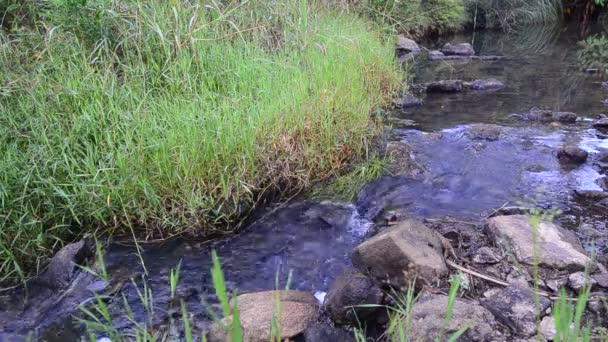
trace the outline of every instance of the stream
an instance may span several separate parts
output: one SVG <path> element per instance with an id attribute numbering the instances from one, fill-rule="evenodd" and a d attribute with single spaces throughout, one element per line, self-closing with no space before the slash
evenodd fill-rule
<path id="1" fill-rule="evenodd" d="M 491 61 L 431 61 L 421 57 L 409 66 L 414 84 L 451 79 L 469 80 L 495 78 L 505 83 L 506 88 L 495 92 L 464 92 L 444 94 L 417 94 L 424 102 L 422 106 L 395 110 L 387 114 L 393 127 L 389 139 L 407 142 L 412 148 L 412 157 L 424 170 L 424 177 L 385 176 L 365 186 L 354 203 L 316 202 L 305 198 L 296 199 L 285 205 L 267 208 L 262 216 L 238 234 L 220 240 L 200 241 L 181 239 L 142 245 L 140 255 L 134 247 L 116 244 L 108 249 L 104 260 L 113 286 L 125 297 L 136 317 L 143 319 L 146 312 L 136 292 L 143 287 L 139 277 L 147 271 L 147 285 L 154 295 L 154 324 L 165 325 L 172 311 L 162 309 L 170 306 L 170 271 L 180 265 L 180 282 L 177 293 L 187 304 L 200 329 L 208 328 L 209 310 L 217 310 L 210 270 L 212 266 L 211 250 L 216 250 L 221 261 L 228 289 L 240 293 L 287 287 L 313 293 L 321 301 L 333 280 L 350 265 L 350 255 L 354 247 L 372 233 L 374 224 L 391 215 L 424 219 L 442 219 L 448 217 L 464 221 L 480 221 L 498 208 L 505 206 L 520 206 L 562 211 L 557 222 L 575 231 L 588 250 L 602 255 L 608 253 L 607 211 L 589 206 L 572 195 L 574 190 L 602 191 L 597 182 L 607 168 L 599 159 L 608 149 L 608 138 L 592 127 L 591 122 L 608 109 L 602 101 L 608 98 L 608 89 L 602 89 L 600 82 L 607 80 L 599 74 L 584 72 L 576 57 L 577 30 L 531 28 L 523 34 L 507 34 L 492 31 L 458 34 L 420 43 L 432 50 L 446 43 L 472 42 L 477 54 L 503 56 L 507 58 Z M 19 332 L 23 329 L 36 329 L 49 341 L 69 340 L 81 334 L 80 325 L 74 323 L 69 314 L 76 308 L 58 304 L 38 310 L 35 304 L 19 308 L 27 314 L 13 313 L 14 321 L 4 321 L 0 314 L 0 329 Z M 572 124 L 549 124 L 522 120 L 512 113 L 527 113 L 532 107 L 577 113 L 579 120 Z M 564 167 L 556 157 L 556 149 L 565 143 L 578 145 L 590 154 L 587 163 L 574 167 Z M 132 324 L 124 315 L 121 296 L 117 294 L 110 302 L 114 328 L 127 331 Z M 479 124 L 500 124 L 498 138 L 483 138 L 470 132 Z"/>

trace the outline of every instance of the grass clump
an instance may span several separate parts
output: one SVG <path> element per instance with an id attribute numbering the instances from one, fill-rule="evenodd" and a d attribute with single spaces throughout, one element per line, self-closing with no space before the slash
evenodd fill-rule
<path id="1" fill-rule="evenodd" d="M 234 229 L 263 195 L 273 191 L 294 191 L 339 173 L 348 163 L 363 156 L 371 133 L 370 110 L 387 102 L 402 77 L 395 66 L 392 44 L 386 44 L 367 21 L 346 13 L 340 15 L 300 1 L 243 2 L 224 5 L 194 1 L 65 1 L 45 3 L 32 26 L 11 24 L 11 30 L 0 33 L 0 155 L 0 282 L 15 282 L 36 273 L 43 266 L 45 257 L 83 231 L 100 228 L 120 233 L 127 226 L 143 227 L 147 233 L 166 237 L 186 231 L 201 233 Z"/>

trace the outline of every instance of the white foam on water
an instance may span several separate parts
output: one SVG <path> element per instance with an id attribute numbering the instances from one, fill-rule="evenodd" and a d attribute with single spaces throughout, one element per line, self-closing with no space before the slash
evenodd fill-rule
<path id="1" fill-rule="evenodd" d="M 315 297 L 320 304 L 323 304 L 325 300 L 327 293 L 323 291 L 316 291 L 314 294 Z"/>
<path id="2" fill-rule="evenodd" d="M 589 153 L 599 153 L 601 149 L 608 149 L 608 139 L 601 139 L 596 136 L 593 132 L 593 130 L 589 130 L 584 132 L 581 136 L 581 140 L 579 143 L 579 147 L 583 149 Z"/>
<path id="3" fill-rule="evenodd" d="M 598 191 L 602 191 L 602 189 L 595 181 L 603 176 L 600 174 L 590 166 L 584 166 L 577 169 L 572 172 L 577 181 L 577 189 L 582 190 Z"/>

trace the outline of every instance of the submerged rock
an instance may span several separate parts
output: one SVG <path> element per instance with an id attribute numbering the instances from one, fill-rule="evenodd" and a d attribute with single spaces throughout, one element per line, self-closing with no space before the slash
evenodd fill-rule
<path id="1" fill-rule="evenodd" d="M 434 284 L 447 275 L 448 270 L 443 258 L 443 251 L 441 238 L 437 233 L 431 230 L 422 223 L 414 220 L 406 220 L 385 229 L 375 236 L 356 247 L 352 256 L 353 264 L 364 272 L 379 280 L 399 288 L 405 288 L 415 281 L 420 285 Z"/>
<path id="2" fill-rule="evenodd" d="M 579 147 L 575 145 L 568 145 L 562 146 L 557 150 L 557 157 L 560 162 L 568 164 L 581 164 L 585 163 L 588 157 L 588 152 Z"/>
<path id="3" fill-rule="evenodd" d="M 544 123 L 558 122 L 561 123 L 570 124 L 575 123 L 578 119 L 577 113 L 569 112 L 564 112 L 541 109 L 534 107 L 528 113 L 522 114 L 513 114 L 513 116 L 520 117 L 527 121 L 536 121 Z"/>
<path id="4" fill-rule="evenodd" d="M 444 55 L 449 56 L 455 55 L 458 56 L 471 56 L 475 55 L 475 52 L 471 44 L 467 43 L 462 43 L 453 45 L 449 43 L 447 43 L 442 47 L 441 51 Z"/>
<path id="5" fill-rule="evenodd" d="M 432 82 L 426 85 L 426 91 L 429 93 L 443 93 L 462 92 L 464 88 L 463 82 L 460 80 L 444 80 L 440 81 Z"/>
<path id="6" fill-rule="evenodd" d="M 360 307 L 362 305 L 377 305 L 381 304 L 383 297 L 382 291 L 376 286 L 372 280 L 360 272 L 351 269 L 339 276 L 333 283 L 328 292 L 324 306 L 327 311 L 334 322 L 341 324 L 346 324 L 355 326 L 376 312 L 378 308 Z"/>
<path id="7" fill-rule="evenodd" d="M 290 339 L 303 333 L 316 319 L 318 315 L 317 301 L 313 295 L 305 292 L 288 290 L 290 291 L 268 291 L 251 293 L 239 295 L 236 299 L 239 311 L 244 341 L 258 342 L 265 342 L 270 340 L 270 333 L 272 321 L 277 315 L 277 302 L 280 297 L 281 313 L 279 320 L 281 340 Z M 227 341 L 226 331 L 218 322 L 209 332 L 209 341 Z M 232 316 L 223 319 L 221 323 L 228 325 L 232 320 Z"/>
<path id="8" fill-rule="evenodd" d="M 468 129 L 466 133 L 471 139 L 476 140 L 483 140 L 494 141 L 498 140 L 501 136 L 505 128 L 501 126 L 492 124 L 472 124 Z"/>
<path id="9" fill-rule="evenodd" d="M 536 305 L 534 292 L 527 285 L 519 283 L 513 283 L 508 287 L 501 290 L 491 297 L 481 300 L 481 304 L 487 309 L 501 322 L 511 328 L 514 333 L 526 337 L 530 337 L 536 333 L 536 318 L 538 313 Z M 548 299 L 540 296 L 540 315 L 544 316 L 551 303 Z"/>
<path id="10" fill-rule="evenodd" d="M 495 340 L 494 332 L 496 327 L 496 323 L 494 317 L 488 310 L 476 303 L 468 302 L 460 299 L 456 299 L 452 310 L 452 316 L 444 329 L 444 324 L 448 302 L 448 296 L 442 295 L 427 295 L 418 300 L 414 305 L 411 314 L 411 325 L 408 338 L 413 341 L 433 341 L 438 339 L 443 329 L 444 336 L 449 336 L 453 334 L 463 327 L 468 325 L 468 328 L 459 340 L 466 341 L 490 341 Z"/>
<path id="11" fill-rule="evenodd" d="M 403 176 L 414 179 L 424 175 L 425 171 L 423 167 L 414 159 L 412 148 L 406 143 L 402 141 L 387 142 L 386 155 L 390 161 L 389 170 L 393 176 Z"/>
<path id="12" fill-rule="evenodd" d="M 399 52 L 408 53 L 415 53 L 420 51 L 421 49 L 417 43 L 413 40 L 402 36 L 397 37 L 396 48 Z"/>
<path id="13" fill-rule="evenodd" d="M 542 221 L 538 226 L 537 240 L 538 260 L 540 266 L 561 270 L 565 269 L 574 271 L 583 270 L 590 260 L 585 254 L 576 236 L 573 232 L 564 229 L 551 222 Z M 531 217 L 524 215 L 512 215 L 508 216 L 499 216 L 488 219 L 487 233 L 496 246 L 504 246 L 508 250 L 512 251 L 518 261 L 528 265 L 534 265 L 534 244 Z"/>
<path id="14" fill-rule="evenodd" d="M 504 83 L 498 80 L 493 78 L 487 79 L 479 79 L 467 84 L 469 89 L 475 91 L 497 91 L 502 89 L 506 86 Z"/>
<path id="15" fill-rule="evenodd" d="M 408 93 L 401 97 L 394 100 L 393 99 L 393 104 L 398 108 L 406 108 L 419 106 L 423 104 L 423 101 L 412 94 Z"/>

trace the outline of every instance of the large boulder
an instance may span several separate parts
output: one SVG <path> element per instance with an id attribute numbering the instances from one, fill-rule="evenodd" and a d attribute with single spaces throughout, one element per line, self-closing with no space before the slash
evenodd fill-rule
<path id="1" fill-rule="evenodd" d="M 440 81 L 432 82 L 426 85 L 426 91 L 429 93 L 447 93 L 462 92 L 464 88 L 464 83 L 460 80 L 444 80 Z"/>
<path id="2" fill-rule="evenodd" d="M 341 324 L 355 325 L 365 320 L 377 311 L 377 308 L 361 307 L 361 305 L 378 305 L 382 303 L 383 295 L 382 291 L 376 286 L 372 280 L 360 272 L 352 269 L 344 273 L 335 280 L 330 288 L 325 301 L 324 306 L 327 311 L 334 322 Z"/>
<path id="3" fill-rule="evenodd" d="M 399 36 L 396 43 L 396 48 L 399 52 L 408 53 L 416 53 L 420 51 L 421 49 L 417 43 L 413 40 L 405 37 L 403 36 Z"/>
<path id="4" fill-rule="evenodd" d="M 581 148 L 575 145 L 566 145 L 559 147 L 557 153 L 557 157 L 560 162 L 567 164 L 581 164 L 585 163 L 588 157 L 588 152 Z"/>
<path id="5" fill-rule="evenodd" d="M 414 220 L 406 220 L 388 228 L 356 247 L 352 256 L 353 264 L 364 272 L 381 281 L 385 281 L 396 287 L 405 288 L 415 281 L 417 285 L 435 284 L 449 273 L 442 254 L 443 250 L 441 238 L 438 233 L 431 230 L 422 223 Z"/>
<path id="6" fill-rule="evenodd" d="M 412 341 L 435 341 L 440 335 L 443 328 L 444 337 L 450 336 L 466 325 L 468 328 L 460 340 L 467 341 L 490 341 L 495 340 L 494 335 L 496 324 L 494 317 L 488 310 L 478 304 L 458 299 L 455 300 L 452 311 L 452 316 L 444 329 L 444 323 L 448 305 L 448 296 L 442 295 L 429 295 L 423 297 L 414 304 L 411 314 L 411 326 L 407 337 Z"/>
<path id="7" fill-rule="evenodd" d="M 239 295 L 236 299 L 244 341 L 249 342 L 265 342 L 270 340 L 272 320 L 278 315 L 279 297 L 281 313 L 278 323 L 280 327 L 280 340 L 290 339 L 301 334 L 316 321 L 318 314 L 318 306 L 315 297 L 311 294 L 305 292 L 289 290 L 282 291 L 265 291 Z M 215 324 L 209 334 L 209 341 L 225 341 L 229 339 L 223 327 L 232 324 L 232 315 Z"/>
<path id="8" fill-rule="evenodd" d="M 504 83 L 498 80 L 493 78 L 487 79 L 479 79 L 467 84 L 469 89 L 475 91 L 497 91 L 502 89 L 506 86 Z"/>
<path id="9" fill-rule="evenodd" d="M 592 261 L 585 254 L 576 236 L 573 232 L 566 230 L 551 222 L 541 221 L 537 228 L 537 256 L 539 265 L 559 270 L 566 269 L 574 271 L 583 270 L 586 264 Z M 488 235 L 495 245 L 502 246 L 513 253 L 519 262 L 529 265 L 534 265 L 534 248 L 533 229 L 530 217 L 526 215 L 495 216 L 487 220 L 487 231 Z"/>
<path id="10" fill-rule="evenodd" d="M 455 55 L 460 56 L 471 56 L 475 55 L 475 52 L 471 44 L 467 43 L 462 43 L 453 45 L 449 43 L 446 43 L 441 50 L 442 53 L 447 56 Z"/>
<path id="11" fill-rule="evenodd" d="M 540 305 L 540 313 L 535 302 L 535 296 L 533 290 L 521 283 L 513 283 L 510 286 L 499 291 L 492 296 L 481 300 L 481 304 L 487 309 L 501 322 L 511 328 L 514 333 L 521 336 L 526 337 L 533 336 L 536 332 L 536 321 L 537 315 L 544 316 L 551 303 L 547 298 L 539 297 Z"/>

